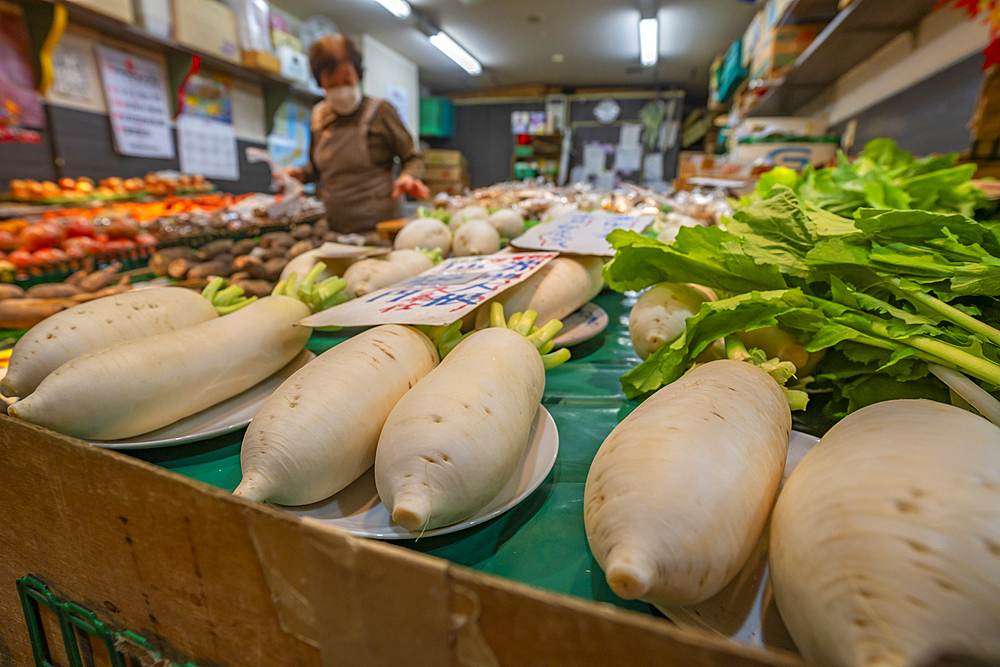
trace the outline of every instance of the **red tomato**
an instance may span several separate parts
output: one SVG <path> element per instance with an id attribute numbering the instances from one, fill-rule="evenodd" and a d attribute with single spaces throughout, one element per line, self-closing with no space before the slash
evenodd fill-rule
<path id="1" fill-rule="evenodd" d="M 18 249 L 19 245 L 18 241 L 10 231 L 4 230 L 0 230 L 0 250 L 7 252 Z"/>
<path id="2" fill-rule="evenodd" d="M 82 254 L 87 255 L 95 254 L 101 251 L 102 247 L 101 243 L 95 239 L 90 237 L 72 237 L 63 242 L 62 248 L 71 256 L 79 256 L 76 251 L 82 252 Z"/>
<path id="3" fill-rule="evenodd" d="M 31 253 L 25 250 L 15 250 L 8 256 L 7 260 L 11 263 L 20 268 L 24 268 L 29 266 L 34 263 L 34 261 Z"/>
<path id="4" fill-rule="evenodd" d="M 70 219 L 64 223 L 63 228 L 67 237 L 93 237 L 95 234 L 95 229 L 93 223 L 85 218 L 76 217 Z"/>
<path id="5" fill-rule="evenodd" d="M 80 245 L 63 243 L 65 244 L 63 248 L 65 253 L 68 258 L 81 258 L 87 256 L 88 254 Z"/>
<path id="6" fill-rule="evenodd" d="M 136 246 L 135 242 L 131 240 L 122 238 L 116 238 L 110 240 L 104 244 L 103 250 L 106 252 L 121 250 L 126 250 L 135 248 Z"/>
<path id="7" fill-rule="evenodd" d="M 18 239 L 22 248 L 30 252 L 43 248 L 48 248 L 58 246 L 62 241 L 64 237 L 63 231 L 54 225 L 48 224 L 35 224 L 24 228 L 19 234 Z"/>
<path id="8" fill-rule="evenodd" d="M 32 253 L 33 260 L 37 263 L 46 263 L 59 261 L 67 259 L 67 253 L 58 248 L 43 248 Z"/>
<path id="9" fill-rule="evenodd" d="M 144 232 L 139 234 L 135 238 L 135 243 L 140 246 L 149 246 L 157 244 L 157 238 L 151 234 Z"/>

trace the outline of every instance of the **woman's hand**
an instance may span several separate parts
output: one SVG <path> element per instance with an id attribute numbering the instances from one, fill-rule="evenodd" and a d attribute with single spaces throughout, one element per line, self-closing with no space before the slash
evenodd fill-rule
<path id="1" fill-rule="evenodd" d="M 301 167 L 293 166 L 286 166 L 280 171 L 272 172 L 272 178 L 277 181 L 282 179 L 282 173 L 295 179 L 304 182 L 305 178 Z"/>
<path id="2" fill-rule="evenodd" d="M 392 198 L 397 198 L 402 194 L 406 194 L 417 199 L 425 199 L 429 198 L 430 194 L 429 188 L 420 180 L 415 178 L 409 174 L 403 173 L 395 180 L 392 194 Z"/>

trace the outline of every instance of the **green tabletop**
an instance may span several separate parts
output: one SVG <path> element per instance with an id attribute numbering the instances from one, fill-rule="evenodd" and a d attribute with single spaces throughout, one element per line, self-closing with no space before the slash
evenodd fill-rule
<path id="1" fill-rule="evenodd" d="M 459 564 L 565 594 L 616 604 L 622 607 L 656 613 L 649 604 L 622 600 L 612 593 L 591 554 L 586 540 L 583 518 L 584 485 L 593 456 L 612 429 L 637 405 L 624 397 L 618 377 L 639 363 L 630 343 L 628 332 L 628 313 L 636 298 L 605 291 L 594 300 L 610 315 L 610 326 L 599 336 L 572 348 L 573 357 L 569 362 L 548 372 L 543 404 L 555 420 L 559 433 L 559 453 L 553 469 L 541 486 L 516 507 L 492 521 L 450 535 L 395 542 L 402 546 L 441 557 Z M 212 439 L 173 447 L 130 451 L 134 456 L 232 492 L 241 480 L 239 456 L 243 430 Z M 333 335 L 315 333 L 307 347 L 319 354 L 345 339 Z M 799 430 L 816 431 L 798 423 Z"/>

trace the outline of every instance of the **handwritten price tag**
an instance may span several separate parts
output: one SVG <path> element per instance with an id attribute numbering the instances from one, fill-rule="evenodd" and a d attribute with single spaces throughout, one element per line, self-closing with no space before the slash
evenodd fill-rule
<path id="1" fill-rule="evenodd" d="M 408 324 L 445 325 L 457 321 L 503 291 L 525 280 L 558 255 L 553 252 L 538 253 L 493 255 L 474 257 L 452 258 L 415 277 L 350 301 L 304 319 L 298 324 L 314 327 L 338 326 L 343 327 L 389 324 Z"/>
<path id="2" fill-rule="evenodd" d="M 519 248 L 590 255 L 613 256 L 614 252 L 606 237 L 612 230 L 621 229 L 642 232 L 654 221 L 654 216 L 633 216 L 599 212 L 568 214 L 534 227 L 510 242 Z"/>

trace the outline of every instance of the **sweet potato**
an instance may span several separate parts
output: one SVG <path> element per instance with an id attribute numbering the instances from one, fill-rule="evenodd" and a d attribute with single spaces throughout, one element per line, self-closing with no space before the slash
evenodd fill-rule
<path id="1" fill-rule="evenodd" d="M 206 279 L 213 276 L 229 277 L 235 270 L 232 263 L 211 261 L 196 265 L 189 270 L 187 274 L 187 279 L 192 280 Z"/>
<path id="2" fill-rule="evenodd" d="M 94 292 L 110 284 L 121 269 L 121 264 L 116 262 L 98 271 L 93 272 L 80 280 L 79 286 L 89 292 Z"/>
<path id="3" fill-rule="evenodd" d="M 231 255 L 238 256 L 246 255 L 252 251 L 257 245 L 254 239 L 248 238 L 240 241 L 235 244 L 230 251 Z"/>
<path id="4" fill-rule="evenodd" d="M 11 284 L 0 284 L 0 300 L 22 298 L 25 296 L 25 291 L 19 286 Z"/>
<path id="5" fill-rule="evenodd" d="M 65 299 L 44 299 L 23 298 L 19 299 L 6 299 L 0 302 L 0 329 L 26 329 L 34 326 L 48 317 L 60 311 L 73 304 L 73 302 Z"/>
<path id="6" fill-rule="evenodd" d="M 47 299 L 59 299 L 72 297 L 80 293 L 85 291 L 82 287 L 64 283 L 52 283 L 48 284 L 40 284 L 30 287 L 25 294 L 26 298 Z"/>
<path id="7" fill-rule="evenodd" d="M 200 248 L 197 254 L 197 259 L 203 262 L 214 259 L 218 255 L 230 252 L 236 243 L 231 239 L 220 239 L 211 242 Z"/>

